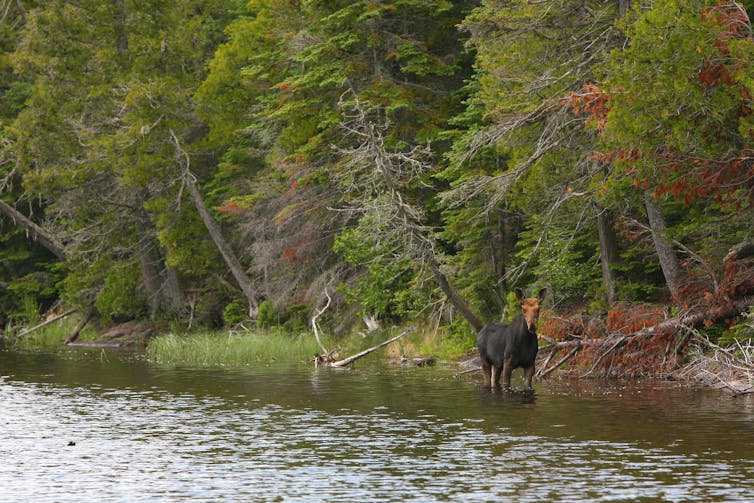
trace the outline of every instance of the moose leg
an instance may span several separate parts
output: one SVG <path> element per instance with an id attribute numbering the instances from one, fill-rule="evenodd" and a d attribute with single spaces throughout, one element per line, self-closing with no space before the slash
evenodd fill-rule
<path id="1" fill-rule="evenodd" d="M 535 371 L 535 366 L 533 365 L 524 369 L 525 387 L 525 389 L 530 390 L 532 390 L 532 379 L 534 375 Z"/>
<path id="2" fill-rule="evenodd" d="M 495 387 L 499 386 L 500 376 L 500 370 L 497 366 L 493 365 L 492 364 L 491 371 L 491 387 Z"/>
<path id="3" fill-rule="evenodd" d="M 487 387 L 491 387 L 491 369 L 492 369 L 491 365 L 483 361 L 482 364 L 482 368 L 484 376 L 484 386 Z"/>
<path id="4" fill-rule="evenodd" d="M 511 388 L 510 384 L 512 371 L 513 371 L 512 365 L 511 358 L 506 358 L 502 369 L 503 385 L 503 390 L 510 390 Z"/>

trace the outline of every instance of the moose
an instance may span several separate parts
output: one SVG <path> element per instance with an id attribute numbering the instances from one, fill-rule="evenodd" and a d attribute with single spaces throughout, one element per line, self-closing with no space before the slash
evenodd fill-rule
<path id="1" fill-rule="evenodd" d="M 535 361 L 538 350 L 538 344 L 536 330 L 539 316 L 540 306 L 546 294 L 546 289 L 541 289 L 536 298 L 525 298 L 523 292 L 517 288 L 515 292 L 520 304 L 522 312 L 513 319 L 510 324 L 496 323 L 487 324 L 480 331 L 477 338 L 477 345 L 481 359 L 485 387 L 495 387 L 500 385 L 500 378 L 502 373 L 502 386 L 504 390 L 509 391 L 512 371 L 517 368 L 524 368 L 525 390 L 532 390 L 532 380 L 535 369 Z"/>

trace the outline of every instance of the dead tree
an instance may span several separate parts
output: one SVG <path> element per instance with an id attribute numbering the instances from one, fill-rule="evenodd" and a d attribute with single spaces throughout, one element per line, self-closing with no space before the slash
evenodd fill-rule
<path id="1" fill-rule="evenodd" d="M 401 189 L 402 185 L 411 180 L 418 180 L 431 166 L 427 160 L 430 153 L 428 147 L 418 146 L 408 151 L 388 150 L 385 145 L 384 131 L 389 127 L 387 123 L 377 123 L 370 115 L 371 110 L 359 101 L 355 93 L 351 93 L 349 102 L 340 101 L 345 118 L 341 125 L 349 139 L 355 142 L 355 146 L 338 151 L 347 160 L 346 169 L 341 181 L 351 192 L 364 194 L 364 199 L 357 204 L 354 212 L 368 213 L 372 201 L 381 197 L 387 201 L 387 208 L 381 208 L 388 213 L 386 220 L 392 227 L 391 231 L 403 236 L 406 252 L 418 263 L 429 268 L 440 288 L 454 306 L 478 333 L 484 325 L 450 283 L 443 271 L 434 230 L 424 223 L 423 213 L 407 201 Z"/>
<path id="2" fill-rule="evenodd" d="M 38 243 L 53 254 L 59 259 L 64 261 L 66 254 L 65 247 L 58 238 L 34 222 L 12 206 L 0 199 L 0 215 L 3 215 L 10 219 L 14 224 L 24 229 L 28 237 L 33 241 Z"/>
<path id="3" fill-rule="evenodd" d="M 182 182 L 188 188 L 191 199 L 205 226 L 213 242 L 220 253 L 233 276 L 247 299 L 249 308 L 249 315 L 253 317 L 258 309 L 257 294 L 245 270 L 230 246 L 223 236 L 220 227 L 205 204 L 196 182 L 196 178 L 190 170 L 190 156 L 182 147 L 174 132 L 170 130 L 171 140 L 175 147 L 177 159 L 182 169 Z"/>

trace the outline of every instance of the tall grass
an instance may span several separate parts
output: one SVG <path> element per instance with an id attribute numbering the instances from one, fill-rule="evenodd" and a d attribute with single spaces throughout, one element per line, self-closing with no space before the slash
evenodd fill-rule
<path id="1" fill-rule="evenodd" d="M 62 319 L 24 335 L 16 334 L 12 334 L 7 337 L 6 342 L 7 346 L 15 349 L 35 351 L 41 351 L 60 350 L 66 347 L 63 343 L 73 331 L 79 321 L 79 316 L 73 315 Z M 85 329 L 80 337 L 81 340 L 95 339 L 96 334 L 91 330 Z M 23 329 L 18 332 L 23 333 Z M 29 323 L 30 326 L 35 323 Z"/>
<path id="2" fill-rule="evenodd" d="M 207 332 L 187 335 L 168 334 L 159 336 L 149 342 L 147 349 L 147 359 L 151 362 L 170 365 L 203 367 L 212 366 L 245 366 L 259 363 L 278 362 L 294 363 L 312 360 L 315 354 L 319 352 L 315 339 L 312 335 L 292 335 L 280 332 L 243 333 L 227 332 Z"/>

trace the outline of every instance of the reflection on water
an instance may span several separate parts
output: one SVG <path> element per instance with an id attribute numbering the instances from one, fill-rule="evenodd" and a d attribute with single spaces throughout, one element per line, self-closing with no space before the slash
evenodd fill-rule
<path id="1" fill-rule="evenodd" d="M 74 353 L 62 356 L 0 353 L 0 501 L 323 501 L 487 501 L 495 499 L 522 501 L 751 501 L 754 497 L 754 408 L 751 397 L 730 398 L 711 391 L 683 389 L 668 383 L 537 382 L 537 396 L 495 394 L 477 387 L 477 379 L 453 380 L 451 372 L 440 369 L 402 369 L 365 366 L 348 372 L 329 369 L 264 367 L 244 371 L 163 369 L 132 358 L 94 358 Z"/>

